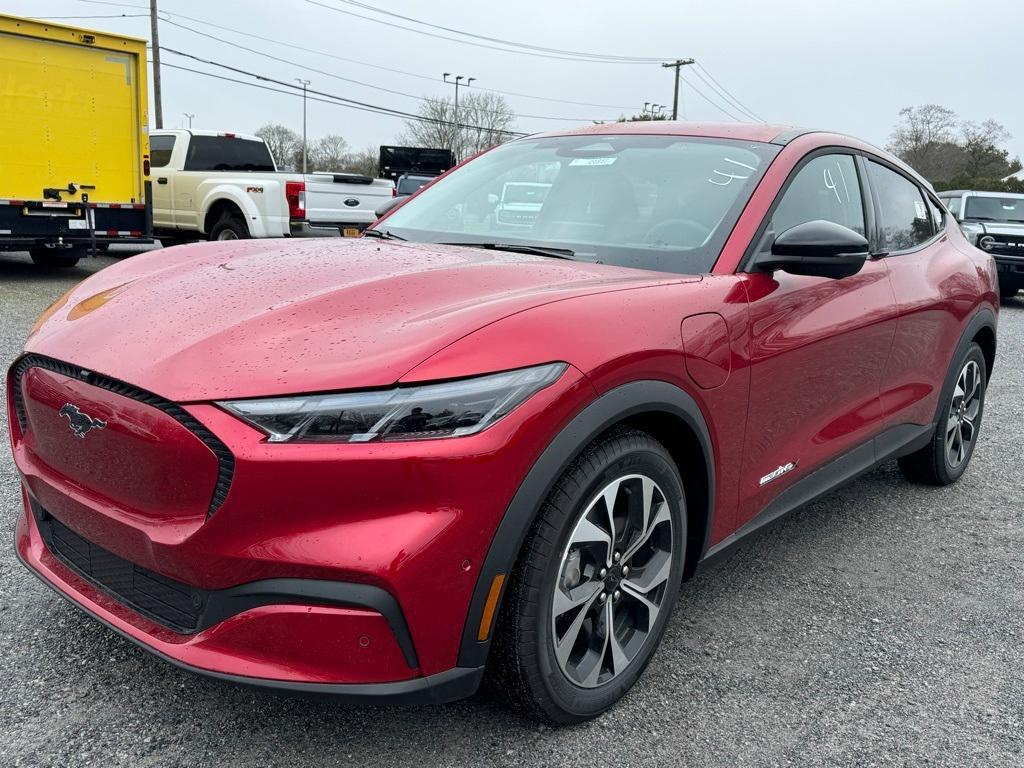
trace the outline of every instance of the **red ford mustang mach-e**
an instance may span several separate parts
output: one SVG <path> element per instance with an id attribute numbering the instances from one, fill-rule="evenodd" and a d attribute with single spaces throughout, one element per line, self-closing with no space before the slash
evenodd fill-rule
<path id="1" fill-rule="evenodd" d="M 30 570 L 92 615 L 166 660 L 213 677 L 369 701 L 442 702 L 471 694 L 488 672 L 516 704 L 558 724 L 590 718 L 614 704 L 639 677 L 658 645 L 682 582 L 750 533 L 881 462 L 896 458 L 910 480 L 947 485 L 963 475 L 976 444 L 996 344 L 997 282 L 991 257 L 969 245 L 922 178 L 890 155 L 845 136 L 764 126 L 634 123 L 601 126 L 516 140 L 475 158 L 392 209 L 360 240 L 249 241 L 180 247 L 124 261 L 82 282 L 45 313 L 9 374 L 9 417 L 24 498 L 16 549 Z"/>

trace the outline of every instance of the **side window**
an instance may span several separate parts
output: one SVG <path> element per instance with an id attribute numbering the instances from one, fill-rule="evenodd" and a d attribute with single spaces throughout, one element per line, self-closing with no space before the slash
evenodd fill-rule
<path id="1" fill-rule="evenodd" d="M 906 177 L 873 161 L 868 161 L 868 173 L 873 187 L 877 192 L 880 210 L 879 226 L 882 236 L 882 248 L 890 252 L 896 252 L 911 249 L 929 240 L 935 233 L 931 217 L 920 188 Z"/>
<path id="2" fill-rule="evenodd" d="M 950 212 L 955 216 L 959 216 L 960 214 L 961 203 L 962 197 L 954 197 L 952 198 L 946 198 L 945 201 Z"/>
<path id="3" fill-rule="evenodd" d="M 861 189 L 853 156 L 842 154 L 832 154 L 817 157 L 811 160 L 799 171 L 786 190 L 772 217 L 771 229 L 776 236 L 797 225 L 816 220 L 825 220 L 842 225 L 863 235 L 865 231 L 864 210 Z"/>
<path id="4" fill-rule="evenodd" d="M 150 137 L 150 162 L 151 168 L 158 168 L 168 166 L 175 143 L 175 135 L 154 135 Z"/>

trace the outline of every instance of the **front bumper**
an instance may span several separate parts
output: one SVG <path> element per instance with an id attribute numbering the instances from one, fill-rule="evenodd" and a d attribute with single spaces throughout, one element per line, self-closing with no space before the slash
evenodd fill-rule
<path id="1" fill-rule="evenodd" d="M 25 510 L 17 531 L 18 555 L 33 572 L 92 615 L 165 659 L 202 673 L 269 687 L 336 691 L 339 695 L 437 702 L 473 692 L 481 670 L 457 667 L 469 609 L 488 548 L 520 481 L 552 437 L 591 396 L 590 384 L 574 369 L 488 430 L 465 438 L 415 443 L 268 445 L 263 435 L 213 404 L 175 405 L 125 385 L 65 364 L 35 360 L 33 364 L 64 371 L 34 384 L 54 394 L 53 406 L 64 401 L 63 386 L 86 411 L 107 421 L 107 426 L 80 440 L 44 401 L 33 399 L 33 420 L 23 432 L 17 411 L 38 394 L 12 372 L 9 402 L 15 460 L 22 478 Z M 113 594 L 47 546 L 49 517 L 88 542 L 77 549 L 96 547 L 102 567 L 117 570 L 125 560 L 132 575 L 174 582 L 199 601 L 193 619 L 156 621 L 144 603 L 154 595 Z M 215 452 L 231 470 L 221 503 L 206 508 L 217 475 Z M 207 436 L 180 455 L 156 451 L 190 434 Z M 58 439 L 75 449 L 66 463 Z M 211 467 L 198 463 L 208 448 Z M 118 448 L 131 436 L 130 449 Z"/>
<path id="2" fill-rule="evenodd" d="M 359 632 L 379 632 L 381 616 L 370 609 L 357 610 L 295 605 L 269 605 L 245 610 L 220 624 L 191 636 L 172 635 L 154 622 L 150 626 L 50 552 L 41 535 L 36 513 L 18 520 L 15 551 L 24 566 L 50 588 L 111 629 L 166 662 L 196 674 L 233 683 L 286 692 L 327 695 L 346 701 L 369 703 L 438 704 L 461 699 L 473 694 L 479 685 L 484 668 L 456 668 L 432 675 L 391 682 L 363 683 L 337 683 L 323 680 L 332 675 L 320 662 L 313 673 L 301 669 L 309 660 L 308 640 L 298 655 L 293 652 L 295 634 L 303 635 L 303 624 L 318 631 L 339 658 L 352 658 L 354 648 L 360 648 L 363 658 L 352 659 L 352 668 L 345 673 L 358 678 L 359 663 L 376 663 L 366 657 L 388 652 L 386 648 L 369 651 L 373 641 Z M 360 585 L 333 584 L 342 600 L 346 589 Z M 251 648 L 247 658 L 240 658 L 240 650 Z M 272 600 L 272 591 L 264 594 Z"/>

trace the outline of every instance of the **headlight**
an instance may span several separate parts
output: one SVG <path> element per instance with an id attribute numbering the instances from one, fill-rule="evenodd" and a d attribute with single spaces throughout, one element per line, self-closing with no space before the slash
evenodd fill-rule
<path id="1" fill-rule="evenodd" d="M 555 382 L 568 367 L 564 362 L 442 383 L 404 387 L 380 391 L 326 394 L 265 399 L 225 401 L 218 404 L 267 434 L 269 442 L 366 442 L 375 440 L 394 441 L 454 437 L 474 434 L 488 427 L 537 392 Z"/>

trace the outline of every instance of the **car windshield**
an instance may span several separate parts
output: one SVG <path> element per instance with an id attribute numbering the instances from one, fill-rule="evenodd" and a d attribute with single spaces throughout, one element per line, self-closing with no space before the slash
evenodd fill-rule
<path id="1" fill-rule="evenodd" d="M 1008 222 L 1024 223 L 1024 197 L 1008 197 L 968 196 L 966 204 L 964 219 L 969 219 Z"/>
<path id="2" fill-rule="evenodd" d="M 523 139 L 500 146 L 448 174 L 383 221 L 380 228 L 410 241 L 475 245 L 515 245 L 557 249 L 574 259 L 680 273 L 702 273 L 711 269 L 742 208 L 779 148 L 765 143 L 659 135 L 576 135 Z"/>

